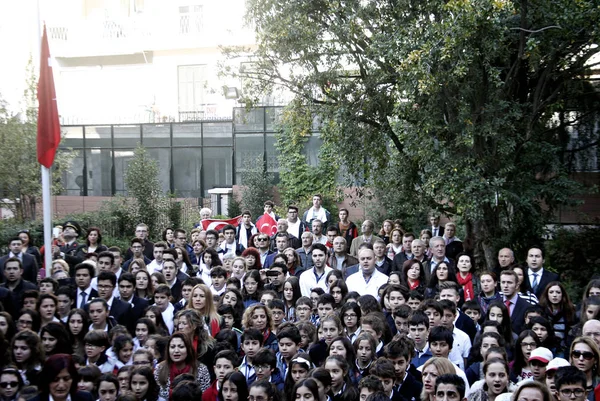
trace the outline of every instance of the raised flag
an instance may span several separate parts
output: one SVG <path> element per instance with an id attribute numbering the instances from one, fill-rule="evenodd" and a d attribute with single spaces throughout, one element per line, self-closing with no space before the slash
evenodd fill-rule
<path id="1" fill-rule="evenodd" d="M 273 217 L 268 214 L 263 214 L 256 222 L 256 226 L 259 231 L 266 234 L 270 236 L 274 235 L 277 231 L 277 224 Z"/>
<path id="2" fill-rule="evenodd" d="M 44 24 L 41 50 L 40 73 L 37 91 L 37 95 L 39 106 L 38 112 L 37 135 L 37 154 L 38 162 L 46 168 L 50 168 L 54 161 L 55 155 L 61 139 L 59 118 L 49 50 L 48 40 L 46 31 L 46 27 Z"/>
<path id="3" fill-rule="evenodd" d="M 219 231 L 225 226 L 230 224 L 236 227 L 240 224 L 242 217 L 241 215 L 230 219 L 205 219 L 201 220 L 202 229 L 206 231 L 213 229 Z"/>

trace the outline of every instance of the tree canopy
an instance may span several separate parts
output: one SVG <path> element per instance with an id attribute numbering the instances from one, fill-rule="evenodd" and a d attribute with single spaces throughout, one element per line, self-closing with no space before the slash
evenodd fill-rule
<path id="1" fill-rule="evenodd" d="M 304 114 L 307 107 L 329 127 L 320 134 L 326 149 L 333 149 L 348 184 L 372 188 L 385 210 L 398 216 L 409 216 L 432 209 L 464 220 L 468 242 L 480 265 L 491 265 L 498 244 L 524 247 L 541 235 L 543 226 L 561 205 L 573 205 L 574 197 L 584 189 L 569 176 L 580 152 L 597 145 L 597 132 L 592 128 L 598 117 L 599 98 L 592 71 L 599 65 L 598 53 L 600 8 L 597 0 L 506 1 L 502 0 L 375 0 L 371 1 L 307 0 L 299 1 L 248 0 L 248 20 L 255 27 L 257 46 L 252 49 L 226 49 L 229 57 L 250 56 L 253 63 L 238 71 L 227 71 L 244 79 L 247 100 L 252 102 L 280 87 L 296 96 L 293 108 Z"/>

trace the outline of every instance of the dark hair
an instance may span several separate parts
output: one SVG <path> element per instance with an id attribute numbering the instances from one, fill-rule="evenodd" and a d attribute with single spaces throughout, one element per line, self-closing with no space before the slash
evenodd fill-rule
<path id="1" fill-rule="evenodd" d="M 136 366 L 130 371 L 129 376 L 129 386 L 131 389 L 131 383 L 133 379 L 134 375 L 140 375 L 144 377 L 148 382 L 148 388 L 145 396 L 143 399 L 146 401 L 157 401 L 159 393 L 159 388 L 157 383 L 153 375 L 153 371 L 151 367 L 145 366 Z"/>
<path id="2" fill-rule="evenodd" d="M 169 331 L 161 312 L 158 306 L 154 305 L 152 305 L 145 308 L 143 316 L 145 317 L 148 312 L 150 311 L 154 313 L 156 321 L 155 328 L 156 326 L 156 331 L 158 334 L 160 330 L 164 333 L 162 334 L 167 334 Z"/>
<path id="3" fill-rule="evenodd" d="M 42 395 L 49 395 L 49 386 L 63 369 L 67 369 L 68 372 L 72 380 L 71 387 L 69 392 L 73 400 L 77 389 L 77 385 L 79 381 L 79 376 L 72 358 L 67 354 L 56 354 L 49 357 L 45 362 L 39 375 L 38 374 L 39 382 L 38 387 Z"/>
<path id="4" fill-rule="evenodd" d="M 223 392 L 223 386 L 225 382 L 230 382 L 236 386 L 238 395 L 238 400 L 243 401 L 247 400 L 249 391 L 246 379 L 243 374 L 237 371 L 228 373 L 224 378 L 221 386 L 220 386 L 217 400 L 224 400 L 222 392 Z"/>
<path id="5" fill-rule="evenodd" d="M 497 342 L 499 347 L 505 347 L 505 342 L 503 338 L 500 334 L 493 332 L 486 332 L 476 337 L 475 343 L 470 349 L 467 361 L 468 366 L 476 362 L 482 362 L 484 358 L 481 352 L 481 346 L 484 338 L 494 338 Z"/>
<path id="6" fill-rule="evenodd" d="M 326 369 L 322 367 L 317 367 L 319 368 L 312 369 L 309 373 L 309 377 L 313 378 L 319 382 L 325 387 L 329 387 L 332 383 L 332 379 L 330 373 Z"/>
<path id="7" fill-rule="evenodd" d="M 420 272 L 418 280 L 419 280 L 420 287 L 424 287 L 426 284 L 426 279 L 425 270 L 423 264 L 419 260 L 415 259 L 406 260 L 403 264 L 400 277 L 403 284 L 410 288 L 410 284 L 408 283 L 408 279 L 407 275 L 408 271 L 414 264 L 418 264 Z"/>
<path id="8" fill-rule="evenodd" d="M 319 243 L 316 243 L 312 245 L 310 253 L 314 252 L 314 250 L 318 250 L 322 251 L 326 256 L 328 254 L 328 250 L 326 246 L 323 244 Z"/>
<path id="9" fill-rule="evenodd" d="M 362 378 L 359 382 L 358 386 L 359 390 L 363 388 L 366 388 L 374 392 L 380 391 L 383 392 L 384 390 L 381 380 L 380 379 L 373 375 L 369 375 Z"/>
<path id="10" fill-rule="evenodd" d="M 331 355 L 331 345 L 338 341 L 342 343 L 346 351 L 346 360 L 350 366 L 354 365 L 356 358 L 356 353 L 352 344 L 350 340 L 344 335 L 334 338 L 328 346 L 327 351 L 327 356 Z"/>
<path id="11" fill-rule="evenodd" d="M 420 311 L 415 311 L 411 316 L 409 320 L 409 327 L 412 326 L 417 326 L 421 324 L 425 325 L 426 328 L 429 329 L 430 325 L 428 316 L 422 311 L 418 310 Z"/>
<path id="12" fill-rule="evenodd" d="M 554 381 L 556 390 L 559 391 L 563 385 L 574 384 L 580 384 L 585 390 L 587 387 L 587 381 L 585 373 L 578 368 L 573 366 L 566 366 L 558 368 L 554 377 Z"/>
<path id="13" fill-rule="evenodd" d="M 561 290 L 562 294 L 561 299 L 559 306 L 559 312 L 564 316 L 565 322 L 567 325 L 575 320 L 575 307 L 571 301 L 569 296 L 565 287 L 561 282 L 557 281 L 553 281 L 548 284 L 545 288 L 540 298 L 539 304 L 543 307 L 550 312 L 552 312 L 550 302 L 548 296 L 549 290 L 554 286 L 558 286 Z"/>
<path id="14" fill-rule="evenodd" d="M 456 389 L 459 394 L 459 399 L 462 400 L 465 396 L 466 388 L 464 380 L 459 376 L 455 374 L 443 374 L 438 376 L 436 380 L 435 388 L 436 392 L 440 384 L 447 384 L 455 386 Z"/>
<path id="15" fill-rule="evenodd" d="M 442 342 L 440 341 L 446 342 L 451 350 L 453 347 L 453 332 L 444 327 L 438 326 L 432 328 L 429 334 L 428 339 L 429 345 L 433 342 Z"/>
<path id="16" fill-rule="evenodd" d="M 274 401 L 279 401 L 280 397 L 279 398 L 279 393 L 275 387 L 276 386 L 272 385 L 269 381 L 263 379 L 263 380 L 254 381 L 250 387 L 249 391 L 253 388 L 255 387 L 262 388 L 265 392 L 267 395 L 267 400 Z"/>
<path id="17" fill-rule="evenodd" d="M 41 325 L 41 320 L 40 315 L 37 311 L 29 309 L 22 309 L 18 315 L 17 323 L 21 316 L 26 315 L 30 316 L 32 319 L 32 323 L 31 330 L 37 333 L 40 329 Z"/>
<path id="18" fill-rule="evenodd" d="M 49 322 L 42 328 L 40 334 L 40 338 L 43 338 L 44 333 L 47 333 L 51 336 L 55 338 L 57 342 L 54 348 L 47 356 L 55 354 L 69 354 L 73 352 L 72 346 L 69 340 L 69 334 L 65 327 L 62 323 L 54 322 Z"/>
<path id="19" fill-rule="evenodd" d="M 371 295 L 367 294 L 368 295 L 363 295 L 358 298 L 357 302 L 360 306 L 364 316 L 372 312 L 381 312 L 381 308 L 375 297 Z"/>
<path id="20" fill-rule="evenodd" d="M 174 387 L 171 396 L 172 401 L 187 401 L 200 400 L 202 397 L 202 389 L 200 384 L 195 381 L 191 380 L 184 380 L 177 383 Z"/>
<path id="21" fill-rule="evenodd" d="M 485 319 L 486 321 L 489 320 L 489 316 L 492 308 L 495 307 L 499 308 L 501 311 L 503 316 L 502 321 L 499 328 L 500 333 L 503 337 L 507 345 L 512 345 L 513 341 L 512 326 L 509 312 L 507 306 L 501 301 L 497 300 L 490 303 L 486 312 Z"/>
<path id="22" fill-rule="evenodd" d="M 258 366 L 263 365 L 267 365 L 274 369 L 277 367 L 277 360 L 274 351 L 270 349 L 266 348 L 261 348 L 256 354 L 252 360 L 253 365 Z"/>
<path id="23" fill-rule="evenodd" d="M 301 335 L 299 330 L 296 326 L 292 325 L 289 326 L 279 330 L 277 334 L 277 339 L 280 340 L 287 338 L 291 340 L 293 343 L 298 344 L 301 342 Z"/>
<path id="24" fill-rule="evenodd" d="M 437 277 L 437 270 L 443 263 L 447 267 L 448 271 L 447 280 L 444 281 L 450 281 L 458 283 L 456 276 L 456 270 L 453 264 L 449 263 L 443 261 L 437 264 L 431 273 L 430 279 L 427 287 L 431 289 L 436 289 L 439 285 L 439 281 Z"/>
<path id="25" fill-rule="evenodd" d="M 223 346 L 224 343 L 228 346 L 221 349 L 223 350 L 228 349 L 236 351 L 239 347 L 237 333 L 230 329 L 221 329 L 214 337 L 217 342 L 216 346 Z"/>
<path id="26" fill-rule="evenodd" d="M 527 366 L 528 362 L 525 358 L 521 346 L 521 344 L 526 337 L 532 337 L 536 343 L 537 347 L 541 346 L 539 338 L 534 331 L 526 329 L 522 331 L 519 335 L 515 345 L 515 349 L 514 360 L 512 368 L 512 373 L 515 375 L 519 375 L 524 367 Z"/>
<path id="27" fill-rule="evenodd" d="M 245 340 L 252 340 L 259 341 L 260 345 L 262 346 L 264 342 L 264 338 L 262 334 L 258 329 L 248 328 L 242 333 L 241 339 L 242 345 Z"/>
<path id="28" fill-rule="evenodd" d="M 396 359 L 402 357 L 404 357 L 409 363 L 412 358 L 414 353 L 414 349 L 415 345 L 413 340 L 409 338 L 404 338 L 400 340 L 394 340 L 385 346 L 384 351 L 386 357 L 392 359 Z"/>
<path id="29" fill-rule="evenodd" d="M 74 268 L 74 273 L 76 274 L 78 270 L 83 269 L 89 270 L 88 271 L 88 272 L 91 278 L 95 278 L 95 268 L 89 263 L 82 262 L 82 263 L 77 264 Z M 114 255 L 113 257 L 113 264 L 114 262 Z"/>
<path id="30" fill-rule="evenodd" d="M 388 359 L 384 357 L 380 357 L 371 365 L 369 369 L 369 373 L 374 375 L 380 379 L 396 379 L 396 376 L 394 368 L 394 364 Z"/>
<path id="31" fill-rule="evenodd" d="M 257 287 L 256 292 L 252 294 L 248 294 L 245 285 L 242 289 L 242 293 L 245 301 L 253 300 L 255 301 L 259 301 L 264 288 L 264 283 L 261 278 L 259 270 L 253 270 L 246 271 L 246 273 L 243 279 L 244 283 L 248 277 L 254 279 L 257 283 Z"/>
<path id="32" fill-rule="evenodd" d="M 96 231 L 98 236 L 97 243 L 99 246 L 102 242 L 102 237 L 101 230 L 97 227 L 89 227 L 87 231 L 86 240 L 86 244 L 89 248 L 90 245 L 89 236 L 91 232 Z"/>
<path id="33" fill-rule="evenodd" d="M 356 302 L 351 302 L 347 303 L 343 303 L 343 304 L 340 310 L 339 315 L 342 322 L 342 326 L 346 329 L 344 314 L 348 311 L 353 311 L 357 316 L 357 325 L 359 325 L 362 317 L 362 313 L 361 309 Z"/>
<path id="34" fill-rule="evenodd" d="M 106 281 L 110 281 L 113 287 L 117 286 L 116 285 L 117 279 L 115 273 L 114 273 L 110 271 L 101 271 L 98 275 L 98 284 L 101 280 Z"/>
<path id="35" fill-rule="evenodd" d="M 315 400 L 319 400 L 319 387 L 315 379 L 309 377 L 301 380 L 296 383 L 292 391 L 292 400 L 296 400 L 296 396 L 297 390 L 301 387 L 305 387 L 309 389 L 313 396 Z"/>
<path id="36" fill-rule="evenodd" d="M 549 349 L 555 349 L 559 345 L 560 341 L 556 336 L 554 326 L 549 320 L 542 316 L 534 316 L 529 319 L 529 323 L 527 326 L 527 328 L 533 331 L 533 327 L 536 323 L 546 328 L 548 334 L 547 338 L 543 341 L 541 341 L 541 346 L 545 347 Z M 586 313 L 582 310 L 582 315 Z"/>

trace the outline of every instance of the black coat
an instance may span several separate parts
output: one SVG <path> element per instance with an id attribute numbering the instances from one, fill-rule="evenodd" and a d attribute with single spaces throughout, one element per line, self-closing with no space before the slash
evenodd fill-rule
<path id="1" fill-rule="evenodd" d="M 525 322 L 524 320 L 525 316 L 525 310 L 532 305 L 520 297 L 519 296 L 517 302 L 510 317 L 513 330 L 516 334 L 520 334 L 524 328 Z"/>
<path id="2" fill-rule="evenodd" d="M 532 290 L 538 299 L 540 299 L 545 289 L 549 283 L 555 281 L 559 281 L 560 279 L 559 275 L 555 273 L 551 272 L 546 269 L 544 269 L 543 273 L 540 280 L 536 290 L 534 292 L 532 288 Z M 528 268 L 525 274 L 525 276 L 529 282 L 529 276 L 530 272 Z M 531 283 L 529 283 L 531 289 Z"/>
<path id="3" fill-rule="evenodd" d="M 394 388 L 394 393 L 391 400 L 393 400 L 397 393 L 403 400 L 410 401 L 420 401 L 420 394 L 422 390 L 423 384 L 417 381 L 414 377 L 409 371 L 406 376 L 398 391 Z"/>
<path id="4" fill-rule="evenodd" d="M 475 324 L 471 318 L 467 315 L 461 311 L 458 311 L 459 314 L 455 324 L 456 327 L 466 333 L 470 338 L 472 343 L 474 343 L 475 338 L 477 331 Z"/>
<path id="5" fill-rule="evenodd" d="M 138 321 L 137 320 L 143 316 L 144 311 L 149 305 L 149 304 L 148 300 L 138 297 L 134 295 L 132 301 L 133 304 L 132 309 L 132 319 L 136 322 Z"/>
<path id="6" fill-rule="evenodd" d="M 35 257 L 30 254 L 26 253 L 22 253 L 22 259 L 23 271 L 22 278 L 30 282 L 35 283 L 37 282 L 38 269 L 38 265 Z M 6 262 L 9 258 L 9 254 L 0 258 L 0 282 L 5 282 L 6 280 L 4 274 L 4 266 Z"/>
<path id="7" fill-rule="evenodd" d="M 154 243 L 146 239 L 144 242 L 144 246 L 143 255 L 152 261 L 154 258 L 153 251 L 154 247 Z M 124 259 L 125 260 L 127 260 L 132 258 L 133 256 L 133 252 L 129 248 L 125 254 Z"/>

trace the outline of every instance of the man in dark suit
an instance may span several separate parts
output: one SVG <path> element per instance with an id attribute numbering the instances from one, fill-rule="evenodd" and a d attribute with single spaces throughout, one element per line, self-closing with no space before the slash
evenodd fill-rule
<path id="1" fill-rule="evenodd" d="M 130 273 L 122 273 L 118 280 L 119 299 L 124 302 L 131 304 L 131 313 L 133 321 L 136 321 L 141 318 L 145 309 L 149 306 L 149 302 L 147 300 L 138 297 L 134 295 L 135 289 L 135 277 Z"/>
<path id="2" fill-rule="evenodd" d="M 533 292 L 539 299 L 543 293 L 547 285 L 551 282 L 560 280 L 560 278 L 558 274 L 548 271 L 543 268 L 544 259 L 542 249 L 533 247 L 529 249 L 527 255 L 527 263 L 528 267 L 526 273 Z"/>
<path id="3" fill-rule="evenodd" d="M 34 284 L 22 278 L 23 274 L 23 267 L 21 261 L 17 258 L 9 258 L 5 264 L 5 268 L 3 273 L 6 279 L 5 283 L 1 284 L 1 286 L 11 291 L 13 299 L 12 305 L 16 305 L 16 311 L 19 311 L 23 305 L 23 294 L 28 290 L 37 290 L 37 286 Z"/>
<path id="4" fill-rule="evenodd" d="M 440 217 L 439 215 L 435 214 L 434 214 L 429 217 L 429 220 L 431 224 L 431 226 L 427 228 L 431 231 L 433 237 L 439 236 L 443 236 L 444 234 L 444 227 L 439 225 Z"/>
<path id="5" fill-rule="evenodd" d="M 154 259 L 153 251 L 154 253 L 154 243 L 148 240 L 149 230 L 147 225 L 141 223 L 136 226 L 135 233 L 135 237 L 144 240 L 143 245 L 144 247 L 143 252 L 144 256 L 150 260 Z M 133 254 L 132 250 L 128 249 L 125 255 L 125 260 L 128 260 L 132 258 Z"/>
<path id="6" fill-rule="evenodd" d="M 525 310 L 531 305 L 526 301 L 518 296 L 518 275 L 513 270 L 506 270 L 501 272 L 500 283 L 501 281 L 501 290 L 503 297 L 503 301 L 508 308 L 514 333 L 520 333 L 524 326 Z"/>
<path id="7" fill-rule="evenodd" d="M 413 259 L 414 255 L 412 249 L 412 242 L 414 241 L 415 237 L 413 233 L 405 233 L 402 238 L 402 250 L 400 253 L 396 254 L 393 260 L 393 270 L 402 272 L 403 264 L 408 260 Z"/>
<path id="8" fill-rule="evenodd" d="M 463 252 L 463 245 L 462 241 L 455 236 L 456 228 L 456 224 L 453 222 L 448 222 L 445 226 L 445 232 L 443 237 L 446 242 L 446 256 L 450 259 L 456 259 L 456 257 L 459 253 Z"/>
<path id="9" fill-rule="evenodd" d="M 90 285 L 95 275 L 95 269 L 90 263 L 84 262 L 75 266 L 75 283 L 77 288 L 74 295 L 75 304 L 75 308 L 85 308 L 90 300 L 99 297 L 98 292 Z"/>
<path id="10" fill-rule="evenodd" d="M 114 297 L 113 295 L 113 291 L 117 283 L 116 275 L 112 272 L 108 271 L 101 271 L 98 276 L 98 291 L 99 297 L 103 299 L 108 303 L 110 315 L 121 325 L 127 327 L 130 332 L 134 331 L 135 321 L 132 317 L 132 308 L 130 304 Z"/>
<path id="11" fill-rule="evenodd" d="M 392 270 L 392 265 L 393 263 L 391 259 L 386 256 L 386 243 L 382 240 L 376 240 L 373 245 L 373 249 L 375 254 L 375 266 L 378 270 L 384 274 L 389 275 Z"/>
<path id="12" fill-rule="evenodd" d="M 269 254 L 267 257 L 263 266 L 264 269 L 268 269 L 272 265 L 275 258 L 278 254 L 283 253 L 285 249 L 289 248 L 289 239 L 288 234 L 285 230 L 284 232 L 278 232 L 275 236 L 275 245 L 276 243 L 275 253 Z"/>
<path id="13" fill-rule="evenodd" d="M 14 237 L 9 240 L 8 246 L 10 250 L 9 254 L 1 258 L 0 259 L 0 282 L 5 282 L 4 273 L 4 266 L 6 261 L 11 258 L 15 257 L 20 260 L 23 268 L 23 273 L 22 278 L 30 282 L 35 283 L 37 282 L 38 266 L 35 257 L 29 254 L 22 252 L 22 240 L 18 237 Z"/>

